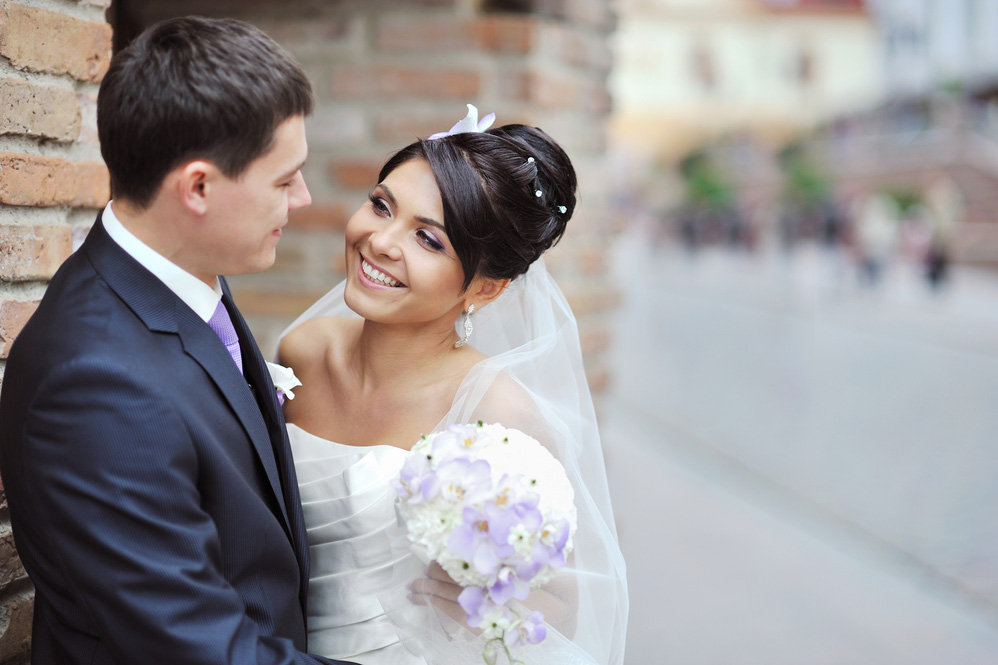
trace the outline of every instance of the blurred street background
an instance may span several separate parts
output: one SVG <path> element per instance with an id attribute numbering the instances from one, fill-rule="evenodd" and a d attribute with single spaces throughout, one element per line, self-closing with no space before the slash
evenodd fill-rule
<path id="1" fill-rule="evenodd" d="M 998 662 L 998 111 L 998 2 L 908 0 L 731 2 L 620 1 L 611 135 L 618 223 L 609 265 L 622 300 L 611 346 L 612 379 L 602 404 L 605 449 L 632 597 L 627 664 L 985 665 Z"/>
<path id="2" fill-rule="evenodd" d="M 930 291 L 912 266 L 896 265 L 876 291 L 840 271 L 837 258 L 803 246 L 791 257 L 778 252 L 746 255 L 713 248 L 694 255 L 673 247 L 651 245 L 644 233 L 627 233 L 615 247 L 615 273 L 625 299 L 613 355 L 618 370 L 604 405 L 602 424 L 612 492 L 631 585 L 631 620 L 626 663 L 741 664 L 985 664 L 998 662 L 998 525 L 994 510 L 998 496 L 998 410 L 998 290 L 993 275 L 971 270 L 956 272 L 946 294 Z"/>

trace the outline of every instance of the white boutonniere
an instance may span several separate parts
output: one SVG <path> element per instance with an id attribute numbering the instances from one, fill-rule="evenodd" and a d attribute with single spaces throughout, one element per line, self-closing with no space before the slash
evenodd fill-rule
<path id="1" fill-rule="evenodd" d="M 292 390 L 295 388 L 302 385 L 301 381 L 297 378 L 292 369 L 272 362 L 267 362 L 266 364 L 271 376 L 273 383 L 279 394 L 291 401 L 294 397 Z"/>

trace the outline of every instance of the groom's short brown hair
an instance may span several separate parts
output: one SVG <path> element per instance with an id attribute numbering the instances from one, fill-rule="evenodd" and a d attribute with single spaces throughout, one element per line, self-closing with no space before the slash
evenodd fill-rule
<path id="1" fill-rule="evenodd" d="M 208 159 L 230 177 L 237 177 L 253 160 L 270 150 L 276 127 L 289 117 L 310 114 L 313 107 L 312 88 L 302 68 L 292 56 L 258 28 L 239 20 L 188 17 L 165 20 L 148 28 L 133 43 L 115 55 L 99 90 L 97 109 L 97 122 L 102 154 L 110 172 L 112 195 L 144 208 L 151 202 L 168 171 L 191 159 Z"/>

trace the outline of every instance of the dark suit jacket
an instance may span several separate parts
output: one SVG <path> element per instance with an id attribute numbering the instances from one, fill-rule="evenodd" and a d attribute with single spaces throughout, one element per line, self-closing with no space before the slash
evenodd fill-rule
<path id="1" fill-rule="evenodd" d="M 99 217 L 84 245 L 57 271 L 38 309 L 11 348 L 0 398 L 0 463 L 17 548 L 36 589 L 33 634 L 34 663 L 256 663 L 329 662 L 307 655 L 304 609 L 309 567 L 300 504 L 285 426 L 265 364 L 223 281 L 224 300 L 240 338 L 245 376 L 241 375 L 220 340 L 195 313 L 108 236 Z"/>

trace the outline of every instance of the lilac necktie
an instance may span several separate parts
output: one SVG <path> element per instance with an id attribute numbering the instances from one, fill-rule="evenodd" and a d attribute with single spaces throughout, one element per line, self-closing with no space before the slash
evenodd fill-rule
<path id="1" fill-rule="evenodd" d="M 212 330 L 216 333 L 225 346 L 240 372 L 243 372 L 240 347 L 238 337 L 233 325 L 230 317 L 222 301 L 219 301 L 215 311 L 207 323 Z"/>

